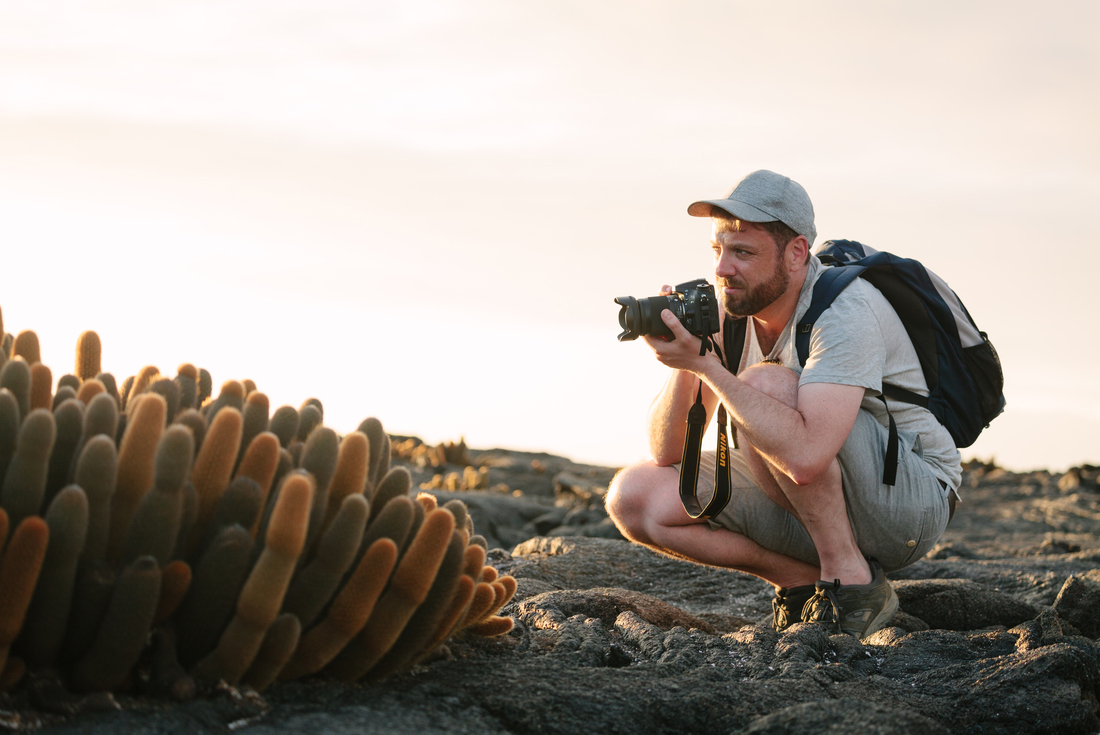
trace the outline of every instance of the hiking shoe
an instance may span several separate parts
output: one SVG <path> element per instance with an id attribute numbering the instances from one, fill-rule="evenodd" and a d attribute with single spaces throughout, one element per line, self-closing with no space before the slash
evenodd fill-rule
<path id="1" fill-rule="evenodd" d="M 866 585 L 841 585 L 838 579 L 830 583 L 819 580 L 816 584 L 816 592 L 802 610 L 802 620 L 808 622 L 823 623 L 829 626 L 831 633 L 842 633 L 861 639 L 883 628 L 898 609 L 898 599 L 877 561 L 869 559 L 873 580 Z"/>
<path id="2" fill-rule="evenodd" d="M 772 626 L 774 630 L 782 632 L 787 628 L 803 620 L 802 613 L 804 606 L 816 593 L 816 585 L 811 584 L 787 588 L 779 588 L 772 601 L 773 617 Z"/>

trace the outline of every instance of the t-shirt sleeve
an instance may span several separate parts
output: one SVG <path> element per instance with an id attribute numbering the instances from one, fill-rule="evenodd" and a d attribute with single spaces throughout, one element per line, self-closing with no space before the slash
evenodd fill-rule
<path id="1" fill-rule="evenodd" d="M 818 319 L 811 333 L 808 358 L 798 384 L 825 383 L 859 386 L 877 393 L 881 391 L 886 357 L 885 345 L 878 321 L 868 301 L 849 286 Z"/>

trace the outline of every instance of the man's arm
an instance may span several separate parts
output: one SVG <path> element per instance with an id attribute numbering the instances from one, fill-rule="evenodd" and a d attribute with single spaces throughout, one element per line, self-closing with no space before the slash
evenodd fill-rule
<path id="1" fill-rule="evenodd" d="M 652 403 L 647 416 L 647 433 L 652 457 L 659 466 L 667 466 L 681 461 L 686 430 L 686 420 L 689 409 L 694 402 L 700 382 L 699 378 L 691 372 L 673 369 L 664 387 Z M 703 384 L 703 402 L 707 412 L 708 425 L 718 401 L 712 391 Z M 665 343 L 665 338 L 643 335 L 643 339 L 655 352 L 657 343 Z M 673 292 L 672 286 L 665 284 L 658 293 L 664 297 Z"/>
<path id="2" fill-rule="evenodd" d="M 662 317 L 676 338 L 673 342 L 649 342 L 659 360 L 670 367 L 699 376 L 722 402 L 745 439 L 771 464 L 801 486 L 812 482 L 826 470 L 851 431 L 864 395 L 863 387 L 824 383 L 809 384 L 799 388 L 797 408 L 793 408 L 751 387 L 727 371 L 712 352 L 699 357 L 699 340 L 693 336 L 670 313 L 666 319 L 662 311 Z"/>
<path id="3" fill-rule="evenodd" d="M 651 454 L 658 466 L 667 466 L 681 461 L 686 429 L 686 419 L 688 411 L 694 402 L 700 380 L 692 372 L 673 370 L 661 393 L 654 399 L 647 417 L 647 428 Z M 717 404 L 717 399 L 711 390 L 703 384 L 703 402 L 707 409 L 708 422 Z"/>
<path id="4" fill-rule="evenodd" d="M 806 485 L 817 479 L 829 466 L 852 430 L 864 393 L 863 387 L 824 383 L 811 383 L 798 388 L 797 408 L 793 408 L 751 387 L 727 372 L 723 375 L 707 366 L 702 378 L 722 399 L 731 417 L 746 440 L 774 467 L 799 485 Z"/>

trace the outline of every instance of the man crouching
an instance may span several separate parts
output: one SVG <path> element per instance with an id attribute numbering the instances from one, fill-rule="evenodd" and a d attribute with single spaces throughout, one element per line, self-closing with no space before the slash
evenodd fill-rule
<path id="1" fill-rule="evenodd" d="M 625 468 L 612 482 L 606 503 L 609 513 L 626 538 L 667 554 L 754 574 L 775 586 L 773 625 L 778 631 L 800 621 L 829 624 L 833 630 L 862 638 L 885 626 L 899 604 L 885 574 L 917 561 L 933 546 L 950 520 L 950 498 L 961 479 L 960 456 L 949 433 L 925 407 L 890 400 L 888 407 L 898 427 L 897 482 L 883 484 L 888 438 L 886 405 L 880 396 L 884 382 L 929 395 L 918 357 L 898 316 L 882 294 L 862 279 L 855 279 L 814 323 L 806 366 L 800 366 L 795 347 L 795 328 L 806 310 L 823 263 L 809 251 L 816 235 L 812 204 L 803 187 L 788 178 L 762 169 L 748 175 L 723 199 L 693 202 L 687 213 L 712 219 L 715 281 L 725 317 L 747 317 L 742 359 L 735 376 L 712 350 L 701 355 L 700 342 L 666 309 L 660 316 L 675 338 L 644 337 L 660 362 L 673 370 L 647 416 L 652 461 Z M 724 510 L 709 521 L 690 517 L 681 503 L 677 487 L 688 413 L 701 383 L 708 422 L 721 400 L 739 437 L 740 449 L 730 450 L 732 496 Z M 701 494 L 713 486 L 714 453 L 703 452 L 698 483 Z"/>

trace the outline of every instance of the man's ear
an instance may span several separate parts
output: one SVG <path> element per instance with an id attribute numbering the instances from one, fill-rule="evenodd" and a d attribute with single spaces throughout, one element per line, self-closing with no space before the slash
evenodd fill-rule
<path id="1" fill-rule="evenodd" d="M 806 262 L 809 245 L 807 238 L 803 235 L 799 235 L 789 242 L 786 251 L 788 267 L 795 270 Z"/>

